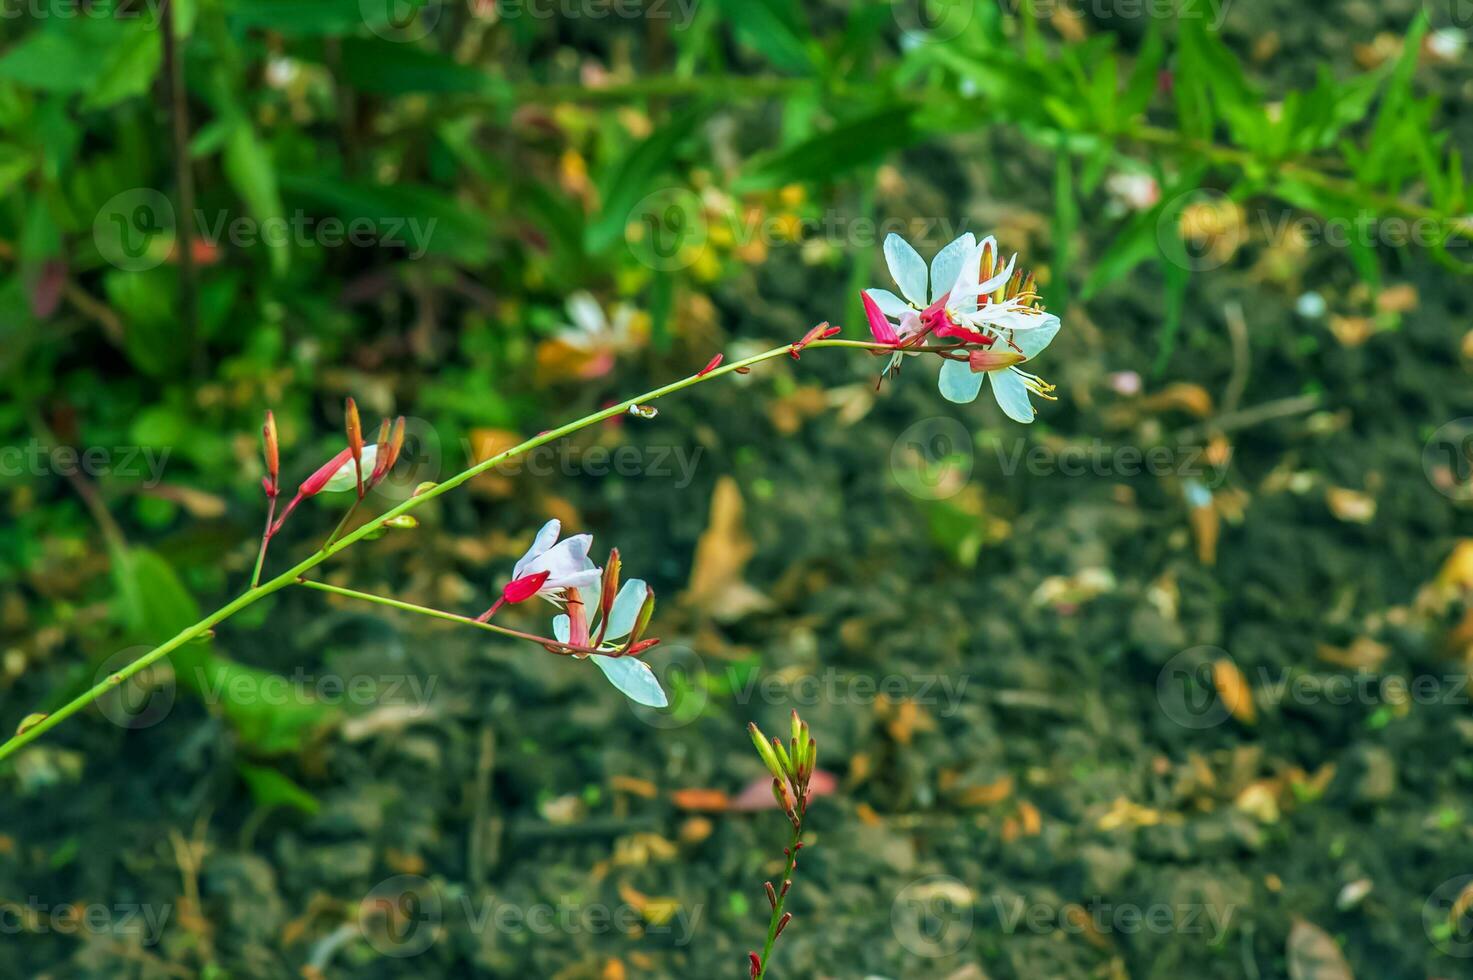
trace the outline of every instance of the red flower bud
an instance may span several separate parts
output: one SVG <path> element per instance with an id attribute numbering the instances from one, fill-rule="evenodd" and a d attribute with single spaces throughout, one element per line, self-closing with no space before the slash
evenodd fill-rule
<path id="1" fill-rule="evenodd" d="M 749 952 L 750 972 L 750 976 L 751 980 L 755 980 L 761 972 L 762 964 L 760 957 L 756 952 Z"/>
<path id="2" fill-rule="evenodd" d="M 550 576 L 550 572 L 542 571 L 510 582 L 504 589 L 502 598 L 506 603 L 517 604 L 531 598 L 537 594 Z"/>
<path id="3" fill-rule="evenodd" d="M 723 354 L 718 353 L 697 373 L 696 377 L 703 377 L 713 371 L 722 363 L 724 356 Z"/>
<path id="4" fill-rule="evenodd" d="M 299 487 L 299 497 L 311 497 L 321 492 L 337 471 L 351 459 L 351 449 L 345 448 L 326 463 L 305 480 Z"/>

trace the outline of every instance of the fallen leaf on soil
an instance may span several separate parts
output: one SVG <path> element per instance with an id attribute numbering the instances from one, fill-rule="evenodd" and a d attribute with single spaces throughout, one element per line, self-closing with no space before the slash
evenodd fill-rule
<path id="1" fill-rule="evenodd" d="M 771 600 L 742 579 L 742 572 L 756 549 L 744 527 L 744 504 L 735 480 L 730 477 L 721 477 L 713 493 L 707 529 L 697 541 L 689 584 L 681 601 L 704 608 L 718 621 L 729 622 L 770 607 Z"/>
<path id="2" fill-rule="evenodd" d="M 1119 797 L 1111 805 L 1111 809 L 1097 820 L 1097 827 L 1102 830 L 1109 830 L 1121 828 L 1136 828 L 1161 824 L 1162 816 L 1160 811 L 1136 804 L 1124 797 Z"/>
<path id="3" fill-rule="evenodd" d="M 1332 513 L 1336 518 L 1344 522 L 1365 524 L 1374 519 L 1377 507 L 1375 498 L 1363 492 L 1345 488 L 1333 487 L 1327 490 L 1327 502 Z"/>
<path id="4" fill-rule="evenodd" d="M 568 794 L 544 801 L 539 807 L 540 814 L 549 823 L 555 825 L 567 825 L 578 822 L 584 815 L 586 809 L 581 798 L 576 795 Z"/>
<path id="5" fill-rule="evenodd" d="M 1142 405 L 1150 412 L 1160 412 L 1171 410 L 1180 410 L 1200 418 L 1210 415 L 1213 409 L 1213 401 L 1211 396 L 1203 386 L 1185 382 L 1176 382 L 1167 386 L 1161 391 L 1144 399 Z"/>
<path id="6" fill-rule="evenodd" d="M 1215 688 L 1224 705 L 1234 717 L 1245 724 L 1254 724 L 1256 720 L 1256 708 L 1254 704 L 1251 687 L 1239 668 L 1230 660 L 1223 658 L 1212 662 L 1212 677 Z"/>
<path id="7" fill-rule="evenodd" d="M 140 490 L 145 495 L 170 501 L 182 507 L 190 516 L 206 519 L 217 518 L 226 512 L 226 502 L 222 497 L 192 488 L 166 484 Z"/>
<path id="8" fill-rule="evenodd" d="M 768 411 L 771 422 L 780 434 L 790 436 L 798 432 L 804 422 L 822 413 L 827 406 L 827 397 L 823 389 L 817 386 L 802 386 L 786 396 L 777 399 L 770 404 Z"/>
<path id="9" fill-rule="evenodd" d="M 1383 664 L 1390 652 L 1387 646 L 1368 637 L 1357 637 L 1349 646 L 1343 648 L 1324 644 L 1318 645 L 1317 654 L 1321 660 L 1347 669 L 1358 670 L 1375 670 Z"/>
<path id="10" fill-rule="evenodd" d="M 1274 824 L 1280 820 L 1280 811 L 1277 798 L 1277 788 L 1271 780 L 1260 780 L 1244 788 L 1238 795 L 1234 803 L 1236 808 L 1264 824 Z"/>
<path id="11" fill-rule="evenodd" d="M 654 925 L 661 925 L 669 921 L 680 907 L 679 899 L 671 897 L 653 897 L 645 895 L 626 882 L 618 883 L 618 891 L 624 902 L 639 912 L 644 919 Z"/>
<path id="12" fill-rule="evenodd" d="M 713 823 L 705 817 L 696 816 L 689 818 L 682 823 L 679 832 L 681 842 L 687 844 L 698 844 L 710 837 L 713 831 Z"/>
<path id="13" fill-rule="evenodd" d="M 887 699 L 882 697 L 875 702 L 877 714 L 883 717 L 889 716 L 886 725 L 887 733 L 898 745 L 909 746 L 916 731 L 929 731 L 935 728 L 934 721 L 912 700 L 906 699 L 893 703 L 893 709 Z"/>
<path id="14" fill-rule="evenodd" d="M 1196 547 L 1197 558 L 1203 565 L 1210 566 L 1215 564 L 1220 528 L 1220 517 L 1216 508 L 1210 503 L 1189 508 L 1188 517 Z"/>
<path id="15" fill-rule="evenodd" d="M 625 792 L 652 799 L 658 795 L 658 788 L 652 781 L 629 776 L 617 775 L 610 778 L 610 789 L 619 792 Z"/>
<path id="16" fill-rule="evenodd" d="M 1376 306 L 1381 312 L 1392 313 L 1404 313 L 1417 309 L 1419 305 L 1419 295 L 1416 287 L 1410 284 L 1400 284 L 1383 289 L 1376 299 Z"/>
<path id="17" fill-rule="evenodd" d="M 1352 972 L 1335 940 L 1323 930 L 1304 920 L 1296 920 L 1292 928 L 1286 948 L 1290 980 L 1353 980 Z"/>
<path id="18" fill-rule="evenodd" d="M 1328 326 L 1332 334 L 1342 346 L 1353 348 L 1364 344 L 1372 335 L 1376 329 L 1373 321 L 1369 317 L 1333 315 L 1329 318 Z"/>
<path id="19" fill-rule="evenodd" d="M 385 851 L 384 862 L 391 869 L 402 874 L 421 875 L 427 867 L 425 860 L 420 855 L 413 853 L 406 853 L 390 847 Z"/>
<path id="20" fill-rule="evenodd" d="M 1007 799 L 1013 793 L 1014 783 L 1012 775 L 1006 775 L 991 784 L 969 787 L 961 791 L 958 796 L 959 805 L 967 807 L 990 806 Z"/>
<path id="21" fill-rule="evenodd" d="M 654 833 L 638 833 L 619 838 L 615 843 L 612 862 L 615 866 L 628 867 L 642 867 L 654 862 L 674 860 L 679 853 L 676 845 L 664 837 Z"/>
<path id="22" fill-rule="evenodd" d="M 684 789 L 672 792 L 671 797 L 673 804 L 679 809 L 689 811 L 707 811 L 718 812 L 728 810 L 731 801 L 725 792 L 715 789 Z"/>

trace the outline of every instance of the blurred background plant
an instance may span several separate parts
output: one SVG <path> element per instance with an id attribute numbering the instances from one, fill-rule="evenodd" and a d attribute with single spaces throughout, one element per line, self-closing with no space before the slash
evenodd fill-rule
<path id="1" fill-rule="evenodd" d="M 1155 414 L 1183 414 L 1225 471 L 1233 451 L 1222 433 L 1280 417 L 1311 416 L 1319 434 L 1352 434 L 1326 391 L 1384 375 L 1415 414 L 1429 361 L 1458 371 L 1456 338 L 1439 347 L 1404 331 L 1420 314 L 1410 269 L 1433 281 L 1470 269 L 1464 168 L 1465 37 L 1453 3 L 1351 4 L 1338 49 L 1309 42 L 1320 16 L 1273 3 L 957 4 L 701 0 L 421 3 L 398 0 L 167 0 L 79 5 L 39 0 L 0 27 L 0 421 L 7 530 L 0 539 L 6 721 L 84 689 L 129 645 L 157 642 L 244 584 L 259 522 L 259 413 L 273 407 L 295 471 L 335 450 L 343 395 L 356 393 L 368 415 L 411 415 L 399 495 L 532 433 L 760 338 L 792 339 L 823 318 L 863 333 L 857 290 L 883 280 L 878 243 L 896 229 L 930 253 L 963 230 L 992 231 L 1039 273 L 1046 300 L 1096 359 L 1071 369 L 1079 408 L 1144 441 L 1165 437 Z M 331 638 L 306 621 L 224 651 L 209 641 L 178 652 L 166 682 L 204 693 L 240 750 L 230 767 L 261 806 L 315 810 L 300 757 L 346 719 L 324 702 L 231 698 L 234 680 L 253 691 L 300 659 L 282 635 Z M 516 551 L 509 530 L 586 505 L 610 522 L 637 513 L 629 492 L 559 482 L 530 491 L 528 473 L 480 480 L 480 502 L 456 505 L 414 540 L 413 586 L 464 600 L 490 590 L 487 558 Z M 906 517 L 949 566 L 967 572 L 1016 531 L 1019 515 L 990 507 L 976 483 L 947 493 L 955 455 L 1007 438 L 970 425 L 927 465 Z M 741 580 L 749 556 L 740 493 L 705 477 L 681 537 L 703 530 L 687 604 L 735 618 L 772 602 Z M 776 485 L 752 449 L 830 410 L 852 421 L 873 404 L 863 384 L 824 394 L 783 375 L 771 383 L 770 436 L 727 441 L 722 457 L 753 499 L 773 501 Z M 1191 548 L 1205 566 L 1216 560 L 1221 523 L 1242 521 L 1246 476 L 1224 486 L 1172 485 L 1172 508 L 1186 500 Z M 1243 299 L 1287 310 L 1308 330 L 1277 345 L 1249 386 Z M 1060 560 L 1038 601 L 1072 610 L 1117 587 L 1113 577 Z M 1328 473 L 1335 519 L 1354 524 L 1375 517 L 1374 486 L 1349 489 L 1357 471 Z M 30 788 L 66 780 L 67 756 L 34 755 L 20 773 Z M 1303 491 L 1277 443 L 1236 457 Z M 673 443 L 716 423 L 690 411 Z M 690 570 L 667 555 L 659 577 L 680 583 Z M 691 636 L 712 640 L 706 612 L 691 613 Z M 1216 316 L 1232 276 L 1237 314 Z M 609 449 L 627 438 L 611 427 L 593 443 Z"/>

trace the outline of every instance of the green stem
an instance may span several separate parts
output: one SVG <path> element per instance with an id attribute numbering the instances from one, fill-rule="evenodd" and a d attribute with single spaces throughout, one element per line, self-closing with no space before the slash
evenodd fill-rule
<path id="1" fill-rule="evenodd" d="M 726 364 L 704 374 L 695 374 L 610 406 L 597 412 L 535 436 L 405 500 L 374 520 L 367 522 L 335 542 L 327 544 L 295 566 L 264 583 L 252 587 L 232 601 L 109 676 L 23 732 L 0 744 L 0 760 L 12 755 L 129 678 L 254 603 L 290 585 L 329 558 L 367 536 L 381 524 L 408 513 L 498 465 L 569 434 L 627 412 L 634 405 L 644 404 L 703 382 L 710 381 L 737 370 L 788 354 L 794 345 L 788 343 L 750 357 Z M 843 348 L 880 351 L 891 351 L 891 346 L 870 342 L 842 340 L 814 340 L 806 348 Z"/>
<path id="2" fill-rule="evenodd" d="M 771 913 L 768 930 L 761 957 L 761 965 L 756 980 L 765 980 L 770 964 L 771 957 L 784 911 L 785 901 L 792 882 L 802 837 L 803 811 L 807 807 L 800 801 L 800 815 L 798 823 L 794 828 L 793 836 L 788 849 L 787 861 L 781 881 L 781 885 L 776 891 L 777 898 Z"/>
<path id="3" fill-rule="evenodd" d="M 600 651 L 593 648 L 564 643 L 555 639 L 504 627 L 446 611 L 374 594 L 305 579 L 296 583 L 302 586 L 337 595 L 366 601 L 398 610 L 410 612 L 445 621 L 471 626 L 501 635 L 543 644 L 551 644 L 571 653 L 602 655 Z"/>
<path id="4" fill-rule="evenodd" d="M 272 534 L 272 525 L 274 517 L 277 498 L 273 495 L 268 498 L 268 508 L 261 542 L 250 583 L 250 588 L 254 589 L 258 586 Z"/>

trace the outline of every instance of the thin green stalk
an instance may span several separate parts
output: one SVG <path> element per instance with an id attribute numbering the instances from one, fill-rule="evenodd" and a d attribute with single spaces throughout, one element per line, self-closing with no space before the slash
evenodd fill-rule
<path id="1" fill-rule="evenodd" d="M 597 649 L 559 642 L 554 638 L 545 637 L 505 627 L 446 611 L 374 594 L 304 579 L 296 583 L 305 587 L 345 597 L 366 601 L 398 610 L 410 612 L 441 620 L 474 627 L 509 637 L 545 644 L 551 643 L 570 652 L 601 655 Z"/>
<path id="2" fill-rule="evenodd" d="M 367 522 L 335 542 L 327 544 L 287 571 L 242 593 L 237 598 L 109 676 L 30 727 L 0 744 L 0 760 L 35 740 L 118 685 L 235 614 L 283 588 L 293 584 L 306 573 L 339 552 L 361 540 L 385 522 L 408 513 L 498 465 L 548 443 L 592 425 L 628 412 L 632 406 L 645 404 L 705 381 L 713 380 L 737 370 L 789 354 L 794 344 L 784 344 L 771 350 L 675 381 L 535 436 L 405 500 L 374 520 Z M 805 349 L 832 348 L 889 351 L 890 346 L 871 342 L 840 340 L 814 340 Z"/>
<path id="3" fill-rule="evenodd" d="M 761 957 L 761 966 L 755 980 L 765 980 L 770 965 L 772 953 L 784 912 L 785 901 L 793 879 L 802 836 L 803 808 L 800 804 L 798 824 L 794 828 L 793 837 L 788 849 L 787 863 L 781 880 L 781 886 L 775 893 L 777 897 L 772 909 L 768 930 Z"/>
<path id="4" fill-rule="evenodd" d="M 276 496 L 269 497 L 267 513 L 261 542 L 250 583 L 250 588 L 256 588 L 259 584 L 260 577 L 262 572 L 266 555 L 272 535 L 272 525 L 274 517 L 276 504 Z"/>

